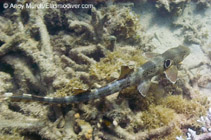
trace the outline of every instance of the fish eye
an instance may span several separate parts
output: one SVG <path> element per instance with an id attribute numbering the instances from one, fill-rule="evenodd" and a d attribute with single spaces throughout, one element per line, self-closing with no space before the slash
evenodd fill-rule
<path id="1" fill-rule="evenodd" d="M 169 59 L 168 59 L 164 61 L 164 68 L 166 69 L 170 67 L 172 63 L 173 62 Z"/>

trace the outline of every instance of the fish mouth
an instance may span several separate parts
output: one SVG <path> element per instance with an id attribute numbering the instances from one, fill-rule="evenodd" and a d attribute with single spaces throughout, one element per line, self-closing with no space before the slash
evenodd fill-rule
<path id="1" fill-rule="evenodd" d="M 190 53 L 191 51 L 189 47 L 185 47 L 185 52 L 183 58 L 183 59 L 187 57 Z"/>

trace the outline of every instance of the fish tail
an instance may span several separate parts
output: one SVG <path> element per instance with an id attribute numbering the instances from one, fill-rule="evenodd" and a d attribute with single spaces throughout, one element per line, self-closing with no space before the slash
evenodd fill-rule
<path id="1" fill-rule="evenodd" d="M 112 94 L 118 91 L 119 91 L 124 88 L 127 87 L 127 79 L 123 79 L 116 81 L 107 85 L 107 86 L 97 89 L 94 90 L 90 92 L 87 92 L 79 94 L 73 96 L 59 97 L 45 97 L 28 94 L 18 95 L 10 95 L 9 98 L 12 101 L 34 101 L 46 103 L 59 104 L 68 104 L 82 102 L 91 100 L 103 97 L 103 96 L 107 96 Z"/>

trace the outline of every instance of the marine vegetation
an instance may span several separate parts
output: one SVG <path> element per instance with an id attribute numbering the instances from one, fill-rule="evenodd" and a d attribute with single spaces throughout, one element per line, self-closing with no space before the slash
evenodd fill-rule
<path id="1" fill-rule="evenodd" d="M 118 4 L 115 6 L 101 5 L 102 0 L 97 3 L 93 2 L 93 9 L 85 9 L 4 9 L 0 16 L 0 113 L 0 139 L 47 139 L 51 140 L 64 139 L 71 139 L 75 140 L 84 139 L 113 139 L 137 140 L 154 139 L 175 139 L 176 136 L 185 135 L 184 130 L 200 127 L 196 121 L 201 116 L 205 114 L 209 104 L 205 97 L 199 96 L 198 91 L 193 90 L 191 83 L 193 79 L 189 78 L 188 72 L 183 65 L 178 64 L 189 54 L 189 49 L 185 47 L 172 46 L 163 50 L 164 54 L 147 53 L 146 50 L 153 50 L 155 46 L 150 45 L 150 38 L 142 29 L 139 21 L 141 18 L 128 7 L 122 6 Z M 28 102 L 28 100 L 17 102 L 13 99 L 5 100 L 8 96 L 15 97 L 39 97 L 39 99 L 64 99 L 67 97 L 88 97 L 95 93 L 93 89 L 98 89 L 98 93 L 111 95 L 81 102 L 65 104 L 58 102 L 54 104 L 50 104 L 35 102 Z M 114 81 L 123 81 L 124 90 L 117 89 L 118 82 Z M 116 83 L 110 86 L 115 90 L 111 92 L 110 88 L 105 89 L 104 86 L 108 86 L 112 82 Z M 47 0 L 43 2 L 67 3 L 65 1 L 53 1 Z M 131 84 L 127 85 L 123 79 L 129 79 Z M 28 1 L 16 1 L 17 4 L 24 4 Z M 147 85 L 148 90 L 144 91 L 142 87 Z M 149 70 L 150 66 L 154 67 L 153 71 Z M 171 68 L 174 74 L 167 70 Z M 139 75 L 143 81 L 137 78 Z M 150 87 L 145 83 L 151 83 Z M 35 3 L 41 3 L 41 1 L 36 1 Z"/>

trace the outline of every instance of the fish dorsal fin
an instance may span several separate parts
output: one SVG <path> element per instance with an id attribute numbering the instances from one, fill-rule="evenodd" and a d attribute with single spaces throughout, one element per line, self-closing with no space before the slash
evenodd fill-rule
<path id="1" fill-rule="evenodd" d="M 134 69 L 129 67 L 130 66 L 121 66 L 121 72 L 119 78 L 119 79 L 123 79 L 124 78 L 134 71 Z"/>
<path id="2" fill-rule="evenodd" d="M 174 84 L 176 82 L 178 73 L 177 67 L 174 65 L 172 66 L 165 71 L 164 72 L 166 76 L 167 79 Z"/>
<path id="3" fill-rule="evenodd" d="M 81 94 L 86 92 L 91 91 L 89 89 L 85 89 L 75 88 L 72 90 L 73 95 Z"/>
<path id="4" fill-rule="evenodd" d="M 161 54 L 150 52 L 145 52 L 144 55 L 147 59 L 151 59 Z"/>
<path id="5" fill-rule="evenodd" d="M 148 81 L 144 81 L 139 84 L 137 88 L 140 94 L 144 97 L 146 97 L 146 95 L 149 89 L 151 84 L 150 80 L 146 80 Z"/>

